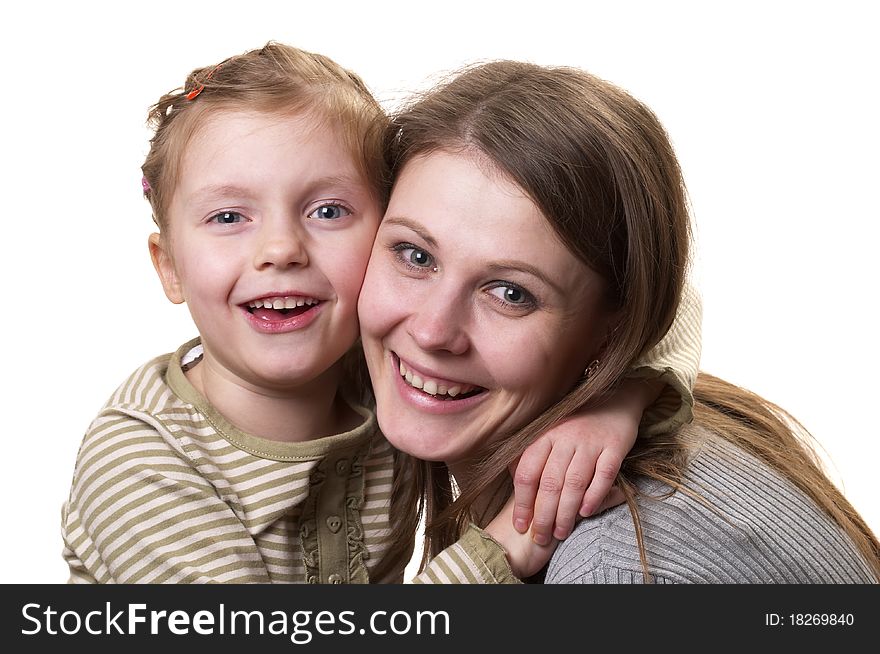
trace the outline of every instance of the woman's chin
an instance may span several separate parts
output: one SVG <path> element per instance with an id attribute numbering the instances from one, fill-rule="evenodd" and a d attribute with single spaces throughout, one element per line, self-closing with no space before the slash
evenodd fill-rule
<path id="1" fill-rule="evenodd" d="M 413 422 L 396 420 L 392 418 L 383 420 L 381 410 L 378 419 L 380 428 L 387 439 L 395 448 L 416 458 L 428 461 L 446 461 L 455 454 L 450 446 L 450 436 L 443 432 L 427 430 L 424 425 L 419 425 Z"/>

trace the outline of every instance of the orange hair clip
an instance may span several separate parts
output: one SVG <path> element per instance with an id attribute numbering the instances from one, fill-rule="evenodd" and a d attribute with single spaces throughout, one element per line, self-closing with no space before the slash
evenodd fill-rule
<path id="1" fill-rule="evenodd" d="M 199 84 L 199 86 L 195 88 L 185 95 L 185 98 L 189 101 L 193 100 L 203 91 L 205 87 L 205 82 Z M 211 79 L 213 75 L 223 64 L 217 64 L 208 74 L 205 79 L 206 82 Z"/>

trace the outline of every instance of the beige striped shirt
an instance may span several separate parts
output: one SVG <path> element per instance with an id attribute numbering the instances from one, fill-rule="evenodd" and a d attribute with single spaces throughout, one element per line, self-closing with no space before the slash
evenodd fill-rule
<path id="1" fill-rule="evenodd" d="M 180 360 L 198 344 L 197 339 L 184 345 L 175 354 L 161 356 L 145 364 L 118 388 L 88 430 L 79 451 L 70 496 L 63 509 L 64 556 L 68 563 L 71 583 L 365 583 L 370 581 L 370 571 L 385 551 L 390 528 L 388 511 L 393 477 L 392 448 L 377 429 L 374 412 L 364 407 L 354 407 L 364 417 L 361 425 L 352 431 L 303 443 L 285 443 L 256 438 L 230 425 L 187 381 Z M 497 559 L 497 546 L 477 542 L 490 560 Z M 479 550 L 468 565 L 483 566 Z M 377 581 L 402 581 L 402 569 L 391 578 Z"/>

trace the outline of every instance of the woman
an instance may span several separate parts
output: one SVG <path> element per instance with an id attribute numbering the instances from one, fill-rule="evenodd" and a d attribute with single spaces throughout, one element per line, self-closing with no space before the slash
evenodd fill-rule
<path id="1" fill-rule="evenodd" d="M 510 494 L 509 466 L 538 433 L 580 408 L 599 405 L 621 381 L 628 367 L 665 336 L 681 300 L 688 260 L 690 231 L 683 180 L 668 138 L 653 113 L 622 90 L 580 71 L 500 61 L 467 70 L 398 114 L 388 145 L 396 184 L 374 248 L 359 304 L 363 343 L 376 395 L 379 425 L 396 448 L 429 462 L 415 468 L 427 514 L 426 558 L 434 557 L 463 534 L 483 526 L 492 537 L 510 521 L 497 520 Z M 546 582 L 876 582 L 880 573 L 880 546 L 868 527 L 829 480 L 778 407 L 720 380 L 701 374 L 696 387 L 695 424 L 641 441 L 626 459 L 619 478 L 627 503 L 579 526 L 552 560 Z M 522 543 L 534 552 L 519 576 L 538 573 L 552 550 Z"/>

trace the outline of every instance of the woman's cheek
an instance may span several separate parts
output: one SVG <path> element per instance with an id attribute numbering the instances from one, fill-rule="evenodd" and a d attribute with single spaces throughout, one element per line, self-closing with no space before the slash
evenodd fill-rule
<path id="1" fill-rule="evenodd" d="M 544 386 L 551 375 L 558 374 L 558 366 L 553 363 L 559 359 L 559 352 L 550 337 L 556 334 L 555 325 L 545 324 L 540 321 L 534 321 L 527 325 L 508 324 L 504 330 L 485 340 L 491 348 L 491 352 L 486 352 L 485 359 L 495 361 L 493 376 L 501 386 L 510 389 L 526 389 Z"/>
<path id="2" fill-rule="evenodd" d="M 394 290 L 394 280 L 382 270 L 383 266 L 374 263 L 368 267 L 361 290 L 358 306 L 358 311 L 363 332 L 371 336 L 380 337 L 384 323 L 389 321 L 391 315 L 395 310 L 395 305 L 399 306 L 403 304 L 401 301 L 393 302 Z"/>

